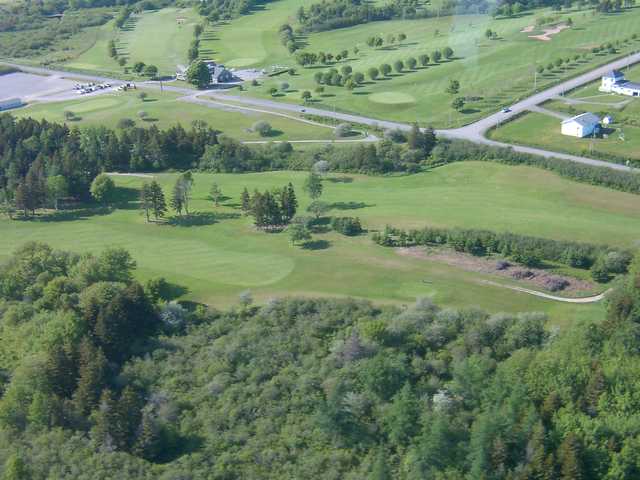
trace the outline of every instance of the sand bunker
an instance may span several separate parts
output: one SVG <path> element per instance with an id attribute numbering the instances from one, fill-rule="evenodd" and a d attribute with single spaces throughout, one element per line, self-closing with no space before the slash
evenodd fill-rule
<path id="1" fill-rule="evenodd" d="M 531 25 L 524 28 L 519 32 L 524 33 L 528 33 L 532 32 L 535 28 L 535 26 L 533 25 Z"/>
<path id="2" fill-rule="evenodd" d="M 550 41 L 552 36 L 560 32 L 565 29 L 570 28 L 568 24 L 560 24 L 562 25 L 557 25 L 553 27 L 545 29 L 542 34 L 536 35 L 530 35 L 527 37 L 543 41 Z"/>

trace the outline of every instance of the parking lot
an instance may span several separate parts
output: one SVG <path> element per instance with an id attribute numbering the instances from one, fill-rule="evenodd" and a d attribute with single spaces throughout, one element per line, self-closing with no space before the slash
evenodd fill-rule
<path id="1" fill-rule="evenodd" d="M 62 92 L 73 90 L 74 82 L 54 76 L 44 76 L 19 72 L 0 76 L 0 98 L 10 98 L 17 97 L 25 101 L 33 100 L 43 96 L 52 95 Z"/>

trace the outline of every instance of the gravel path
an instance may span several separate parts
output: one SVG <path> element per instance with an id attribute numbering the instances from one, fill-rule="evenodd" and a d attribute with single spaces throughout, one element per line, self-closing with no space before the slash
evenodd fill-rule
<path id="1" fill-rule="evenodd" d="M 603 300 L 610 291 L 610 289 L 602 293 L 593 296 L 578 298 L 570 298 L 562 297 L 520 287 L 502 284 L 487 280 L 480 280 L 481 283 L 513 290 L 519 292 L 524 293 L 551 300 L 568 303 L 581 304 L 594 303 Z"/>

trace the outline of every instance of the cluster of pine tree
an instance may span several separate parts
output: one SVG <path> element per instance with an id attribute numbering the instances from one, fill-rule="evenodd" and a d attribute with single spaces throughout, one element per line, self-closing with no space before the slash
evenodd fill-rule
<path id="1" fill-rule="evenodd" d="M 246 188 L 243 190 L 241 198 L 241 208 L 245 213 L 254 217 L 255 224 L 258 228 L 265 229 L 279 229 L 291 222 L 297 211 L 298 203 L 293 185 L 290 183 L 282 188 L 269 191 L 260 192 L 256 189 L 251 196 Z"/>

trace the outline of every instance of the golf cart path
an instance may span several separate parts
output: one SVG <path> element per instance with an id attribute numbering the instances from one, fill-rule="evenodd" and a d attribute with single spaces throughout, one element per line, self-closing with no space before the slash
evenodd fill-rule
<path id="1" fill-rule="evenodd" d="M 452 129 L 437 129 L 435 134 L 444 138 L 465 140 L 485 145 L 510 148 L 518 152 L 532 154 L 549 158 L 557 158 L 588 165 L 628 172 L 635 171 L 632 167 L 575 155 L 566 154 L 538 148 L 504 143 L 488 139 L 485 135 L 487 131 L 544 102 L 598 79 L 612 69 L 620 69 L 640 62 L 640 52 L 636 52 L 565 81 L 514 103 L 508 112 L 497 112 L 463 127 Z M 176 92 L 189 96 L 205 97 L 224 102 L 225 100 L 252 107 L 258 107 L 271 113 L 282 111 L 308 114 L 332 118 L 341 121 L 386 129 L 398 129 L 406 131 L 411 128 L 411 124 L 377 119 L 360 115 L 331 111 L 270 100 L 235 95 L 224 91 L 209 90 L 204 92 L 198 92 L 192 89 L 170 85 L 163 85 L 158 82 L 149 81 L 138 84 L 146 87 Z M 122 83 L 122 81 L 96 76 L 5 63 L 26 72 L 49 75 L 57 75 L 90 81 Z"/>
<path id="2" fill-rule="evenodd" d="M 610 291 L 609 289 L 599 294 L 587 297 L 575 298 L 570 298 L 553 295 L 542 292 L 521 287 L 508 285 L 495 282 L 488 280 L 481 280 L 480 283 L 498 287 L 500 287 L 535 296 L 542 298 L 561 302 L 577 304 L 582 304 L 595 303 L 603 300 Z"/>

